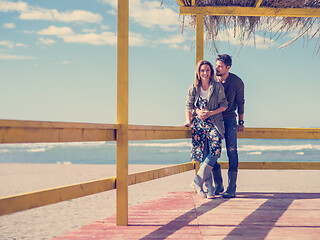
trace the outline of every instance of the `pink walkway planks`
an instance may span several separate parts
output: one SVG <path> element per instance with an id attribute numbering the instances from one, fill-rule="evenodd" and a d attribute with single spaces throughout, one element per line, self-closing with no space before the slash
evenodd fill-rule
<path id="1" fill-rule="evenodd" d="M 240 240 L 279 239 L 320 239 L 320 193 L 238 193 L 237 198 L 231 199 L 224 199 L 220 196 L 212 200 L 205 199 L 192 192 L 177 192 L 168 194 L 164 197 L 140 204 L 129 208 L 129 226 L 115 226 L 115 215 L 100 221 L 96 221 L 77 230 L 55 238 L 55 240 L 124 239 L 187 239 L 191 240 L 232 239 Z"/>

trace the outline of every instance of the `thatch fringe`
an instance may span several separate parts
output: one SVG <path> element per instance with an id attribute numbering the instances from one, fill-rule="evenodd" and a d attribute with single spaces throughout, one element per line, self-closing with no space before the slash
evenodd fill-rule
<path id="1" fill-rule="evenodd" d="M 219 34 L 226 29 L 233 29 L 233 38 L 238 37 L 240 40 L 240 48 L 249 37 L 254 37 L 256 32 L 262 32 L 266 35 L 270 35 L 270 39 L 276 40 L 285 35 L 294 33 L 297 35 L 293 39 L 279 47 L 281 48 L 289 45 L 304 35 L 309 42 L 313 39 L 317 39 L 315 47 L 315 51 L 318 55 L 320 51 L 320 18 L 288 17 L 258 17 L 228 16 L 205 16 L 205 30 L 207 33 L 207 40 L 212 40 L 214 48 L 216 48 L 215 42 Z M 320 8 L 320 0 L 263 0 L 259 7 L 280 8 Z M 196 6 L 229 6 L 254 7 L 256 3 L 256 0 L 195 0 Z M 191 0 L 177 0 L 178 4 L 184 6 L 191 6 Z M 196 24 L 196 20 L 195 16 L 191 16 L 191 20 L 189 23 L 189 27 L 195 28 Z"/>

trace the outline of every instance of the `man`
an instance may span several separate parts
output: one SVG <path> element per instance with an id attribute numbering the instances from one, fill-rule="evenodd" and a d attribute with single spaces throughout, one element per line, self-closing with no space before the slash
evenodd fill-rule
<path id="1" fill-rule="evenodd" d="M 218 55 L 216 62 L 216 73 L 218 81 L 220 81 L 224 87 L 228 103 L 228 108 L 222 113 L 223 115 L 225 130 L 225 140 L 228 158 L 229 162 L 228 177 L 228 186 L 226 191 L 221 195 L 225 198 L 234 198 L 236 195 L 236 184 L 238 169 L 237 137 L 237 131 L 242 132 L 244 129 L 244 84 L 242 80 L 236 75 L 229 72 L 232 64 L 232 60 L 230 56 L 226 54 Z M 212 171 L 214 179 L 216 189 L 215 194 L 217 195 L 224 191 L 221 173 L 221 169 L 220 164 L 216 163 Z M 236 109 L 238 114 L 238 124 L 237 122 L 237 118 Z"/>

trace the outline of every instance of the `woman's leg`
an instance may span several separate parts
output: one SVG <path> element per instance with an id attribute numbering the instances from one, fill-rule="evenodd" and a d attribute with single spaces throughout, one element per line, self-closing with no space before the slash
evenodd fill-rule
<path id="1" fill-rule="evenodd" d="M 208 133 L 207 140 L 209 154 L 205 161 L 214 168 L 216 165 L 217 167 L 217 161 L 221 154 L 221 143 L 222 141 L 220 136 L 218 132 L 214 126 L 213 125 Z M 205 181 L 206 185 L 208 189 L 208 198 L 214 198 L 216 193 L 215 187 L 213 185 L 213 180 L 212 171 L 211 173 Z"/>
<path id="2" fill-rule="evenodd" d="M 203 190 L 203 184 L 205 180 L 206 178 L 207 180 L 208 175 L 211 174 L 212 166 L 208 165 L 205 160 L 205 162 L 203 162 L 199 170 L 192 183 L 191 184 L 192 187 L 196 190 L 199 195 L 203 197 L 207 197 Z"/>
<path id="3" fill-rule="evenodd" d="M 212 173 L 210 170 L 210 172 L 205 179 L 205 184 L 207 188 L 207 198 L 210 199 L 214 199 L 215 197 L 215 187 L 213 185 L 213 180 Z M 213 167 L 214 165 L 217 161 L 218 157 L 216 156 L 214 156 L 210 153 L 207 158 L 206 158 L 204 162 L 210 166 Z M 211 169 L 212 171 L 212 168 Z"/>

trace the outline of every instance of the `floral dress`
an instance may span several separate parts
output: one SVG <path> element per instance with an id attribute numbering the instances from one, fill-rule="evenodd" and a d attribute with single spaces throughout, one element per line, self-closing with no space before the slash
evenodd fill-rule
<path id="1" fill-rule="evenodd" d="M 203 121 L 197 115 L 192 122 L 192 142 L 191 161 L 197 161 L 201 162 L 205 159 L 204 152 L 204 148 L 207 141 L 210 149 L 211 154 L 214 156 L 220 157 L 221 153 L 222 143 L 222 139 L 219 133 L 216 128 L 212 123 L 212 121 L 208 118 Z M 198 102 L 197 107 L 201 110 L 207 107 L 208 100 L 200 97 Z"/>

